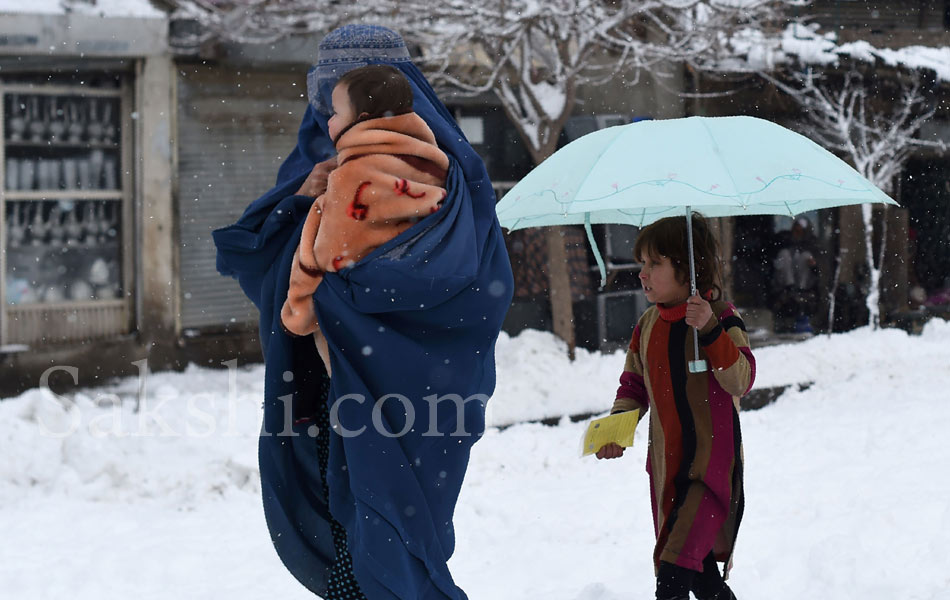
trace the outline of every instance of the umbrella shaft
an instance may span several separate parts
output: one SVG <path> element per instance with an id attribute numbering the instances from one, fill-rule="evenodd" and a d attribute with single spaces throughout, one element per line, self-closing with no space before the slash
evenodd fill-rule
<path id="1" fill-rule="evenodd" d="M 691 206 L 686 206 L 686 219 L 688 238 L 689 266 L 690 270 L 690 296 L 695 295 L 697 292 L 694 254 L 693 233 L 691 214 Z"/>
<path id="2" fill-rule="evenodd" d="M 693 236 L 693 232 L 691 214 L 691 206 L 686 206 L 686 218 L 688 238 L 689 265 L 690 269 L 690 296 L 695 295 L 697 292 L 695 266 Z M 698 328 L 694 328 L 693 344 L 694 346 L 694 357 L 697 364 L 700 360 L 699 355 Z"/>

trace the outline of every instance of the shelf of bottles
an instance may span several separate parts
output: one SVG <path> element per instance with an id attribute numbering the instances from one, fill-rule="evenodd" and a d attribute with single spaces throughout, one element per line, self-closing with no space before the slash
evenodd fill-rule
<path id="1" fill-rule="evenodd" d="M 125 115 L 126 95 L 123 89 L 84 89 L 77 86 L 2 85 L 2 135 L 3 209 L 0 213 L 4 253 L 2 286 L 5 311 L 2 330 L 3 343 L 25 343 L 90 338 L 120 333 L 129 314 L 124 284 L 129 272 L 123 251 L 127 234 L 130 179 L 125 173 L 128 162 L 129 127 Z"/>

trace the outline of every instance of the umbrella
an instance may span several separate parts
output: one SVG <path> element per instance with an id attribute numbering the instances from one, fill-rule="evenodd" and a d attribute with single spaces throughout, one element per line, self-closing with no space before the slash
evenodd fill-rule
<path id="1" fill-rule="evenodd" d="M 771 122 L 748 116 L 648 120 L 599 130 L 582 137 L 561 148 L 522 179 L 499 201 L 496 210 L 501 225 L 512 231 L 530 227 L 584 224 L 605 284 L 605 266 L 593 238 L 591 225 L 598 223 L 625 224 L 642 227 L 664 217 L 697 213 L 710 217 L 771 214 L 791 216 L 821 208 L 870 203 L 897 204 L 845 162 L 806 137 Z M 691 219 L 687 219 L 690 249 L 691 293 L 695 293 L 695 268 L 693 263 Z M 697 359 L 689 369 L 706 370 L 698 358 L 698 341 L 694 335 L 694 348 Z"/>

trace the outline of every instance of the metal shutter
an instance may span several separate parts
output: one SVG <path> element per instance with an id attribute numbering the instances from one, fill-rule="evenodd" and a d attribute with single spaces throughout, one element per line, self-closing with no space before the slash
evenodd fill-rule
<path id="1" fill-rule="evenodd" d="M 211 234 L 212 230 L 234 223 L 249 204 L 273 185 L 279 165 L 295 146 L 298 127 L 306 106 L 304 78 L 298 73 L 251 70 L 185 64 L 178 66 L 178 203 L 181 297 L 180 327 L 184 328 L 214 328 L 232 323 L 256 322 L 258 313 L 235 280 L 218 275 L 215 267 L 216 253 Z"/>
<path id="2" fill-rule="evenodd" d="M 810 5 L 803 13 L 815 16 L 817 21 L 830 29 L 837 30 L 838 27 L 861 29 L 875 31 L 890 31 L 898 29 L 942 29 L 942 14 L 939 0 L 932 0 L 877 2 L 870 3 L 865 0 L 818 0 Z"/>

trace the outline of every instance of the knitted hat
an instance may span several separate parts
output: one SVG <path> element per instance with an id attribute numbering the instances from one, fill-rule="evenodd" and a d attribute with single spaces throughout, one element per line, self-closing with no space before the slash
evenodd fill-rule
<path id="1" fill-rule="evenodd" d="M 309 72 L 307 77 L 308 99 L 311 105 L 319 112 L 326 115 L 331 113 L 331 96 L 333 88 L 340 76 L 349 71 L 359 67 L 377 63 L 391 64 L 410 61 L 409 53 L 405 43 L 399 34 L 387 28 L 375 25 L 351 24 L 339 28 L 326 35 L 319 46 L 318 62 Z"/>

